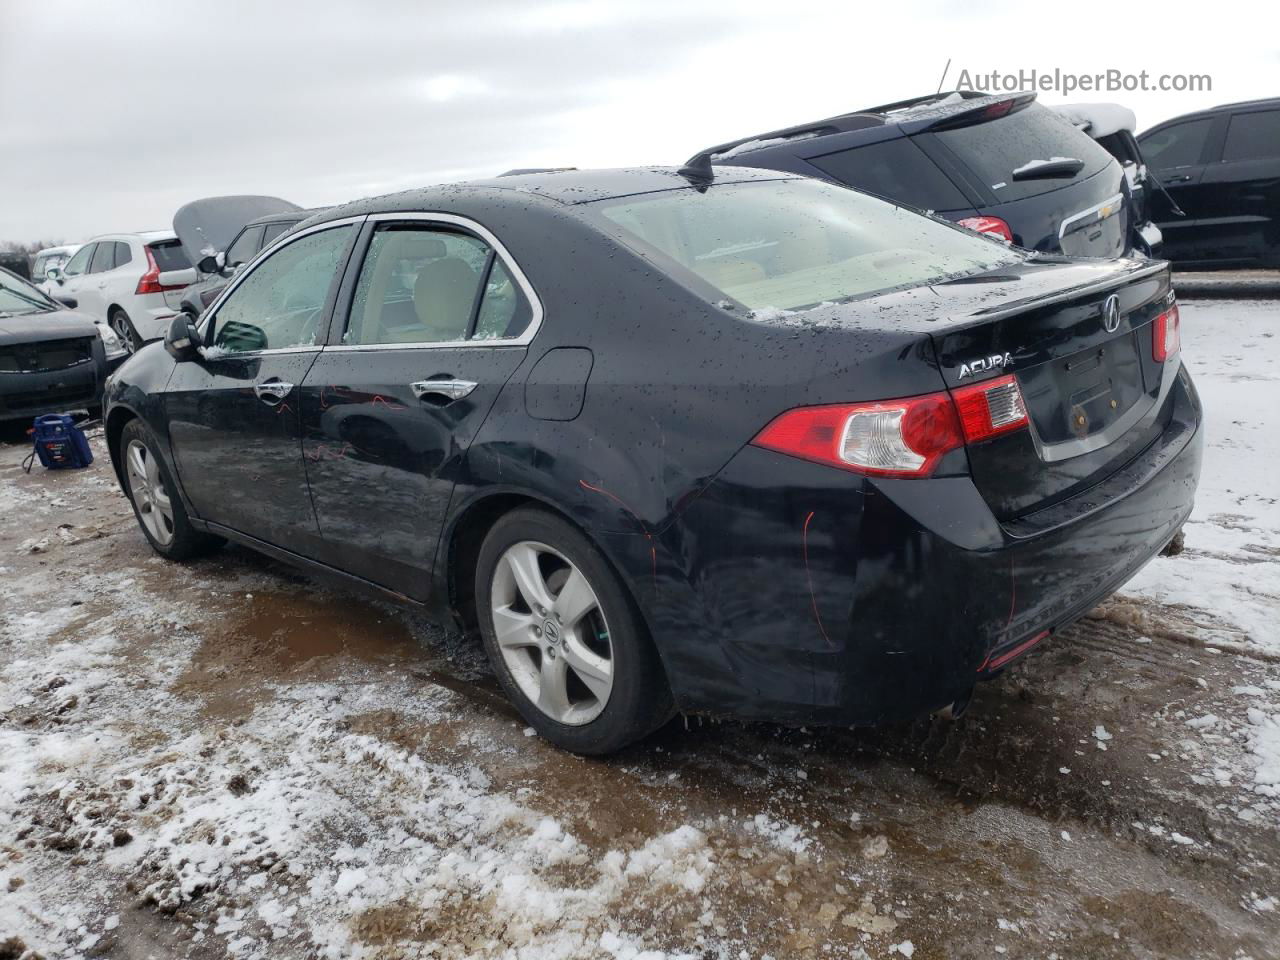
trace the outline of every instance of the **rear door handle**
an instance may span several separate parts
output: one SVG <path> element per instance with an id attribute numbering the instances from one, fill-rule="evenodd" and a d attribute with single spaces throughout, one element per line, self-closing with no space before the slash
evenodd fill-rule
<path id="1" fill-rule="evenodd" d="M 476 388 L 477 382 L 459 379 L 442 379 L 420 380 L 409 385 L 419 400 L 434 396 L 443 398 L 450 402 L 467 396 Z"/>
<path id="2" fill-rule="evenodd" d="M 1173 184 L 1191 181 L 1192 177 L 1191 175 L 1178 175 L 1176 176 L 1161 178 L 1165 184 Z"/>
<path id="3" fill-rule="evenodd" d="M 293 384 L 277 380 L 271 380 L 255 385 L 253 388 L 255 395 L 264 402 L 273 405 L 283 400 L 293 389 Z"/>

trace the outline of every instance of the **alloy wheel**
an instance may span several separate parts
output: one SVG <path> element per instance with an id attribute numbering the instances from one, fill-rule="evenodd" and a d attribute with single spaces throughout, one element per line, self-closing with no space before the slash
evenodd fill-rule
<path id="1" fill-rule="evenodd" d="M 171 497 L 160 474 L 158 462 L 144 443 L 135 439 L 128 443 L 125 458 L 129 481 L 129 489 L 143 526 L 157 544 L 167 547 L 174 539 L 174 516 Z"/>
<path id="2" fill-rule="evenodd" d="M 583 725 L 596 719 L 605 709 L 613 687 L 614 661 L 608 627 L 597 595 L 581 571 L 561 553 L 537 541 L 523 541 L 510 546 L 500 558 L 493 576 L 490 609 L 497 646 L 509 673 L 525 696 L 545 715 L 566 725 Z"/>

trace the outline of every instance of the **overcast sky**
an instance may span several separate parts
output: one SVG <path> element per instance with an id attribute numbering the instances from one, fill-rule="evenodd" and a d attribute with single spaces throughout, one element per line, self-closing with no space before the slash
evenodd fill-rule
<path id="1" fill-rule="evenodd" d="M 1113 100 L 1134 108 L 1141 128 L 1177 114 L 1218 103 L 1280 94 L 1280 47 L 1274 3 L 992 2 L 750 0 L 601 2 L 366 0 L 359 3 L 150 0 L 0 0 L 0 241 L 80 241 L 96 233 L 170 227 L 174 209 L 191 198 L 230 193 L 265 193 L 313 207 L 430 183 L 488 175 L 516 166 L 601 166 L 681 162 L 698 149 L 723 140 L 934 91 L 950 58 L 949 88 L 962 71 L 1064 70 L 1210 74 L 1214 89 L 1206 93 L 1041 94 L 1042 102 Z"/>

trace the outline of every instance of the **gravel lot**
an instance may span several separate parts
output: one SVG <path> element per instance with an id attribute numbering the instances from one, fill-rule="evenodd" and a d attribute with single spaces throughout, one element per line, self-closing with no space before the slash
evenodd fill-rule
<path id="1" fill-rule="evenodd" d="M 1184 351 L 1209 409 L 1206 475 L 1183 555 L 1155 560 L 1113 601 L 978 693 L 967 717 L 871 731 L 801 730 L 678 719 L 644 744 L 604 762 L 566 756 L 530 734 L 498 693 L 476 645 L 391 607 L 331 589 L 238 547 L 191 565 L 169 565 L 149 552 L 115 483 L 100 439 L 90 471 L 22 473 L 23 445 L 0 447 L 0 957 L 382 957 L 645 958 L 1280 957 L 1280 372 L 1280 302 L 1252 299 L 1184 304 Z"/>

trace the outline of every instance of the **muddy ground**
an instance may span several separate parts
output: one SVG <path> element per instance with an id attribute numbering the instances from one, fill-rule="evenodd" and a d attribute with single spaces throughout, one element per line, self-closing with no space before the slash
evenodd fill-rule
<path id="1" fill-rule="evenodd" d="M 1280 666 L 1266 658 L 1206 647 L 1175 610 L 1137 601 L 1111 603 L 981 690 L 966 717 L 874 731 L 804 730 L 680 719 L 640 746 L 605 761 L 569 757 L 529 734 L 501 697 L 475 645 L 392 607 L 324 586 L 239 547 L 187 565 L 166 564 L 147 549 L 97 440 L 98 462 L 87 472 L 20 474 L 21 446 L 0 447 L 3 648 L 6 829 L 0 840 L 0 957 L 442 956 L 587 957 L 1280 957 L 1280 833 L 1276 799 L 1253 789 L 1245 716 L 1252 705 L 1280 700 Z"/>

